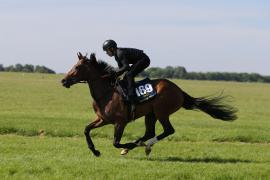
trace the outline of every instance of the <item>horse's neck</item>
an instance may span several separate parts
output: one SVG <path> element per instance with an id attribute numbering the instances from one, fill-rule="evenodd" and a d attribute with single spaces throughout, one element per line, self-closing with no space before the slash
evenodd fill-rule
<path id="1" fill-rule="evenodd" d="M 112 88 L 111 88 L 109 83 L 103 79 L 100 78 L 92 82 L 89 81 L 88 83 L 91 95 L 95 101 L 99 104 L 103 104 L 106 103 L 108 96 L 110 96 L 112 93 Z"/>

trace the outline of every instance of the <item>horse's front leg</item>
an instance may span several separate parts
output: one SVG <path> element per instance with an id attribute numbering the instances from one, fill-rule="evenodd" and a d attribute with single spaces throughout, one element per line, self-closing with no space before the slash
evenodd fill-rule
<path id="1" fill-rule="evenodd" d="M 103 122 L 105 121 L 100 118 L 97 118 L 96 120 L 85 127 L 85 129 L 84 133 L 86 137 L 87 145 L 88 143 L 88 148 L 92 151 L 95 156 L 100 156 L 100 152 L 97 150 L 96 150 L 92 140 L 90 136 L 90 130 L 100 127 L 101 127 L 107 124 L 108 123 Z"/>
<path id="2" fill-rule="evenodd" d="M 130 143 L 122 144 L 120 143 L 126 124 L 116 123 L 115 125 L 114 138 L 113 145 L 117 148 L 124 148 L 130 150 L 136 147 L 138 145 L 135 143 Z"/>

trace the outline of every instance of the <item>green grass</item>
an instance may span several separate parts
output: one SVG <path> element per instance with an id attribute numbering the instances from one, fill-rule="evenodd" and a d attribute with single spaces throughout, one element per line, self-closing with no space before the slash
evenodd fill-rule
<path id="1" fill-rule="evenodd" d="M 173 135 L 155 145 L 149 159 L 145 156 L 143 147 L 131 151 L 125 158 L 119 155 L 120 151 L 112 146 L 113 132 L 113 127 L 109 125 L 92 131 L 93 141 L 102 154 L 100 158 L 93 157 L 87 148 L 83 133 L 85 125 L 96 118 L 92 108 L 88 87 L 84 84 L 79 84 L 67 89 L 61 86 L 60 81 L 63 75 L 51 75 L 20 73 L 0 73 L 0 177 L 14 179 L 72 179 L 76 178 L 83 179 L 270 179 L 270 93 L 270 84 L 200 81 L 172 80 L 189 94 L 195 97 L 216 94 L 224 90 L 224 94 L 233 96 L 235 101 L 229 102 L 239 109 L 239 119 L 234 122 L 224 122 L 216 120 L 201 112 L 181 110 L 171 116 L 171 121 L 176 131 Z M 124 133 L 123 142 L 130 141 L 142 136 L 145 130 L 143 119 L 138 119 L 133 123 L 129 124 Z M 157 122 L 157 134 L 162 132 L 161 126 Z M 45 130 L 45 136 L 39 136 L 39 130 Z"/>
<path id="2" fill-rule="evenodd" d="M 217 179 L 238 178 L 257 179 L 269 177 L 269 169 L 270 155 L 269 146 L 265 144 L 229 143 L 195 142 L 161 142 L 155 145 L 152 153 L 149 159 L 145 157 L 143 148 L 139 148 L 133 151 L 127 157 L 120 157 L 118 149 L 110 148 L 111 141 L 105 138 L 98 138 L 97 144 L 99 148 L 103 153 L 100 158 L 96 158 L 87 150 L 84 139 L 77 137 L 72 138 L 28 137 L 5 135 L 0 137 L 1 147 L 1 151 L 4 156 L 1 156 L 1 168 L 0 173 L 2 177 L 17 178 L 46 178 L 50 179 L 57 178 L 79 178 L 86 179 L 88 178 L 99 179 L 174 179 L 180 178 L 189 179 L 213 178 Z"/>

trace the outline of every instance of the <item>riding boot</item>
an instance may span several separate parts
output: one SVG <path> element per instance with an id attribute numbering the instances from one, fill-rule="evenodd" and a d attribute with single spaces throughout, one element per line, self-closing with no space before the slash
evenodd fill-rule
<path id="1" fill-rule="evenodd" d="M 131 112 L 134 112 L 135 110 L 135 100 L 136 96 L 135 95 L 133 87 L 132 89 L 128 89 L 128 100 L 131 106 Z"/>
<path id="2" fill-rule="evenodd" d="M 134 80 L 132 76 L 127 76 L 128 86 L 128 101 L 130 102 L 131 106 L 131 113 L 133 113 L 134 112 L 136 107 L 135 106 L 135 100 L 136 96 L 134 88 L 134 84 L 135 84 Z"/>

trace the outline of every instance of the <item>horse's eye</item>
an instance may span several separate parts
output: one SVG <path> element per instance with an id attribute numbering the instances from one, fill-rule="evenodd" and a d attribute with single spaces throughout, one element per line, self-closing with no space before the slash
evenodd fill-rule
<path id="1" fill-rule="evenodd" d="M 74 68 L 76 69 L 74 70 L 79 70 L 79 66 L 78 66 Z"/>

